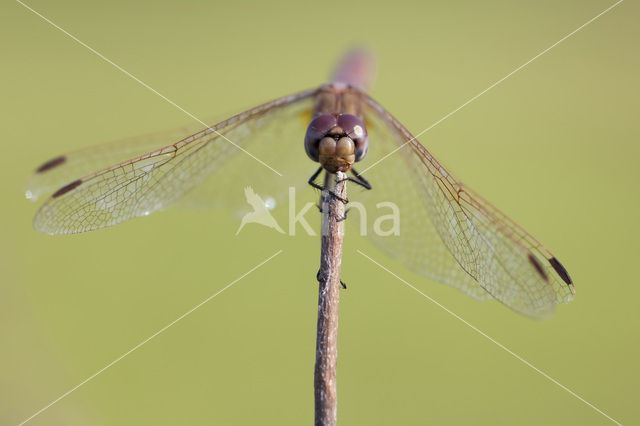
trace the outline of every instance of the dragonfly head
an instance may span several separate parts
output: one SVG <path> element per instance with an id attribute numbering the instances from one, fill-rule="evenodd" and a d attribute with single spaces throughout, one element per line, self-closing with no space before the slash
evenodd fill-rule
<path id="1" fill-rule="evenodd" d="M 368 150 L 368 135 L 364 124 L 360 118 L 354 115 L 348 114 L 333 115 L 329 114 L 321 114 L 314 118 L 308 126 L 305 138 L 305 149 L 308 156 L 314 161 L 318 162 L 328 171 L 332 173 L 348 171 L 354 163 L 364 158 Z"/>

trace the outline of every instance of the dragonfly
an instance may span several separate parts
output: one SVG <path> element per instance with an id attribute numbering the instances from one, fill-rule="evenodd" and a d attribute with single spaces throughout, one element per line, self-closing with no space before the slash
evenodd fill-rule
<path id="1" fill-rule="evenodd" d="M 547 317 L 557 305 L 573 300 L 575 287 L 566 269 L 553 254 L 515 222 L 451 174 L 397 119 L 367 93 L 373 80 L 375 60 L 365 50 L 353 50 L 344 55 L 328 84 L 275 99 L 247 110 L 199 131 L 194 125 L 89 147 L 55 157 L 39 166 L 27 181 L 26 196 L 32 201 L 51 193 L 35 215 L 33 223 L 36 230 L 48 234 L 71 234 L 95 230 L 149 214 L 175 204 L 196 205 L 203 199 L 237 210 L 242 208 L 243 200 L 235 183 L 242 181 L 259 185 L 262 192 L 283 200 L 292 187 L 324 187 L 314 182 L 320 173 L 350 172 L 349 178 L 364 189 L 355 196 L 371 212 L 383 201 L 394 203 L 401 215 L 400 232 L 390 235 L 372 232 L 366 234 L 374 244 L 391 257 L 399 259 L 410 269 L 426 277 L 454 287 L 477 299 L 495 299 L 518 313 L 535 318 Z M 373 165 L 366 169 L 366 178 L 355 170 L 355 163 Z M 320 163 L 316 171 L 311 160 Z"/>

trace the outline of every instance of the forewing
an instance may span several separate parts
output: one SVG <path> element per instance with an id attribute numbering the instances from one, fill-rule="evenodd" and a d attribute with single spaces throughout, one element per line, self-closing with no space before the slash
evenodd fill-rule
<path id="1" fill-rule="evenodd" d="M 204 126 L 194 121 L 190 124 L 174 129 L 146 134 L 82 148 L 53 158 L 41 164 L 27 180 L 25 188 L 26 197 L 32 201 L 36 201 L 40 197 L 51 193 L 66 184 L 78 178 L 94 172 L 145 154 L 166 146 L 195 133 Z"/>
<path id="2" fill-rule="evenodd" d="M 367 111 L 366 122 L 371 144 L 368 165 L 391 154 L 366 172 L 366 176 L 371 182 L 379 200 L 386 199 L 397 203 L 400 211 L 400 235 L 394 238 L 385 237 L 369 233 L 376 244 L 391 254 L 401 258 L 409 267 L 426 276 L 456 287 L 477 298 L 482 298 L 488 294 L 516 311 L 529 316 L 540 317 L 547 315 L 556 304 L 572 300 L 574 289 L 566 270 L 549 251 L 510 219 L 466 186 L 454 179 L 408 131 L 405 127 L 375 101 L 367 97 Z"/>
<path id="3" fill-rule="evenodd" d="M 302 135 L 278 135 L 274 128 L 285 126 L 287 122 L 307 120 L 313 91 L 306 91 L 280 98 L 249 110 L 185 138 L 175 143 L 101 170 L 72 181 L 55 192 L 40 209 L 33 220 L 36 230 L 51 234 L 65 234 L 83 232 L 116 224 L 134 217 L 147 215 L 168 205 L 181 197 L 228 164 L 248 164 L 253 168 L 248 171 L 259 170 L 255 176 L 268 175 L 268 183 L 284 179 L 239 149 L 239 146 L 249 152 L 257 148 L 253 155 L 276 169 L 282 162 L 280 157 L 272 154 L 280 149 L 286 149 L 286 145 L 271 147 L 271 151 L 266 151 L 262 145 L 272 139 L 295 143 Z M 295 129 L 302 128 L 303 136 L 304 126 L 295 122 Z M 220 182 L 228 181 L 229 176 L 221 176 Z M 265 151 L 270 158 L 259 158 Z M 237 160 L 241 155 L 252 160 Z M 96 161 L 103 162 L 105 158 L 101 157 Z M 242 170 L 232 170 L 242 174 Z"/>

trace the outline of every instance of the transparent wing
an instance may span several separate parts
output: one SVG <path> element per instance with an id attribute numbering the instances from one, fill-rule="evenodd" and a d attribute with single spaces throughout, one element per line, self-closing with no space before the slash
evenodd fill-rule
<path id="1" fill-rule="evenodd" d="M 314 90 L 283 97 L 251 109 L 183 139 L 175 143 L 76 179 L 58 189 L 43 205 L 34 218 L 34 226 L 39 231 L 51 234 L 65 234 L 83 232 L 116 224 L 134 217 L 147 215 L 172 203 L 200 184 L 217 174 L 218 180 L 213 186 L 220 191 L 207 194 L 218 199 L 230 189 L 228 183 L 246 184 L 245 175 L 251 175 L 250 181 L 264 191 L 278 192 L 279 198 L 286 190 L 287 172 L 292 173 L 290 152 L 300 153 L 305 125 L 309 122 L 311 99 Z M 130 146 L 126 140 L 110 145 L 106 151 L 82 150 L 57 165 L 60 160 L 54 159 L 40 167 L 38 174 L 47 175 L 59 167 L 61 171 L 47 179 L 32 180 L 31 188 L 41 192 L 53 182 L 74 172 L 98 165 L 123 154 L 130 148 L 133 152 L 148 148 L 149 141 L 144 140 Z M 261 164 L 224 138 L 228 139 L 277 170 L 280 166 L 285 177 L 281 177 Z M 233 192 L 227 203 L 241 205 L 242 188 Z M 298 161 L 308 168 L 313 168 L 310 162 Z M 157 142 L 157 136 L 149 139 Z"/>
<path id="2" fill-rule="evenodd" d="M 373 186 L 373 190 L 361 195 L 372 206 L 384 201 L 396 203 L 400 213 L 400 235 L 383 236 L 378 232 L 368 232 L 374 243 L 392 256 L 402 259 L 407 266 L 419 273 L 457 288 L 479 299 L 492 296 L 517 312 L 534 317 L 543 317 L 551 312 L 555 304 L 568 302 L 572 299 L 574 288 L 565 269 L 548 250 L 501 212 L 462 183 L 455 180 L 407 130 L 404 126 L 375 101 L 367 97 L 366 123 L 371 143 L 367 164 L 372 164 L 398 148 L 398 150 L 364 173 Z"/>
<path id="3" fill-rule="evenodd" d="M 195 133 L 203 127 L 193 120 L 192 124 L 173 129 L 136 136 L 87 147 L 55 157 L 40 165 L 28 179 L 25 186 L 25 193 L 27 198 L 32 201 L 38 200 L 41 196 L 49 194 L 77 178 L 144 154 L 148 153 L 175 142 Z"/>

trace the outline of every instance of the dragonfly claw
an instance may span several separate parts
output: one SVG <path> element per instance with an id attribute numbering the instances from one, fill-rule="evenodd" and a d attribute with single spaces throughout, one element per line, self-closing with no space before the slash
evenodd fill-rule
<path id="1" fill-rule="evenodd" d="M 321 271 L 319 269 L 316 276 L 317 281 L 320 282 L 324 282 L 326 281 L 326 277 L 322 277 L 321 275 Z M 341 287 L 346 290 L 347 288 L 346 284 L 341 280 L 340 281 Z"/>
<path id="2" fill-rule="evenodd" d="M 334 192 L 333 191 L 329 191 L 329 194 L 336 199 L 337 199 L 343 203 L 344 204 L 348 204 L 348 199 L 346 198 L 341 197 Z"/>

